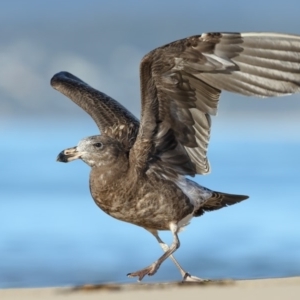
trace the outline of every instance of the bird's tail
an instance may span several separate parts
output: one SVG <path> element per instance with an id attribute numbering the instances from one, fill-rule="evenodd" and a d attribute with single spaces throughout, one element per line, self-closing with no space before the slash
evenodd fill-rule
<path id="1" fill-rule="evenodd" d="M 217 210 L 227 206 L 235 204 L 240 202 L 249 198 L 249 196 L 244 195 L 240 195 L 224 193 L 221 192 L 211 191 L 212 193 L 211 197 L 207 199 L 204 204 L 200 206 L 198 210 L 195 211 L 194 216 L 201 216 L 204 212 L 209 211 Z"/>

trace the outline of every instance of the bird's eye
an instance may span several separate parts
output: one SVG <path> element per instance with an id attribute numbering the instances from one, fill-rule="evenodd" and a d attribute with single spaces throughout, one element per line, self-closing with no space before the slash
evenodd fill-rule
<path id="1" fill-rule="evenodd" d="M 103 144 L 98 142 L 98 143 L 93 144 L 94 146 L 98 148 L 102 148 L 103 146 Z"/>

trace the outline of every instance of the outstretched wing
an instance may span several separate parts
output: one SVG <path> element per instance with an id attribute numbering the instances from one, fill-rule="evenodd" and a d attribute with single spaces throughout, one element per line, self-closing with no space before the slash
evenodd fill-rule
<path id="1" fill-rule="evenodd" d="M 207 157 L 207 149 L 209 141 L 211 122 L 210 115 L 216 115 L 219 98 L 222 89 L 246 95 L 253 95 L 263 97 L 277 96 L 300 92 L 300 36 L 269 33 L 208 33 L 176 41 L 154 50 L 144 57 L 140 66 L 142 105 L 141 124 L 137 139 L 132 149 L 132 158 L 138 161 L 137 166 L 141 167 L 155 161 L 154 167 L 158 164 L 166 171 L 174 169 L 179 174 L 187 175 L 202 174 L 208 173 L 210 169 Z M 140 149 L 144 149 L 144 156 L 140 155 Z"/>
<path id="2" fill-rule="evenodd" d="M 52 87 L 60 92 L 69 98 L 79 106 L 91 116 L 97 125 L 101 133 L 118 139 L 123 142 L 124 146 L 129 149 L 130 149 L 134 142 L 139 128 L 139 121 L 124 107 L 114 99 L 99 91 L 93 88 L 75 76 L 67 72 L 60 72 L 52 77 L 51 82 Z"/>

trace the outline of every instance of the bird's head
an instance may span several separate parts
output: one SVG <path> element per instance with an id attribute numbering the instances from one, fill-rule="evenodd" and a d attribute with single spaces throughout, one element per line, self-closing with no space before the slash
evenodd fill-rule
<path id="1" fill-rule="evenodd" d="M 60 152 L 57 158 L 57 161 L 66 163 L 77 159 L 81 159 L 87 164 L 91 167 L 109 166 L 122 159 L 122 160 L 127 159 L 127 154 L 120 142 L 112 138 L 105 136 L 98 135 L 96 136 L 92 136 L 82 139 L 76 147 L 68 148 Z"/>

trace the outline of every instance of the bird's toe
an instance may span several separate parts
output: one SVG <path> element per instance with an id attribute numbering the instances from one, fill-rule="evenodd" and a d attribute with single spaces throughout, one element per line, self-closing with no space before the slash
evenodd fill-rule
<path id="1" fill-rule="evenodd" d="M 211 281 L 207 279 L 203 279 L 195 276 L 190 275 L 189 273 L 185 273 L 185 274 L 182 279 L 182 282 L 208 282 Z"/>
<path id="2" fill-rule="evenodd" d="M 146 275 L 151 276 L 155 274 L 158 268 L 159 267 L 157 263 L 153 263 L 153 264 L 141 270 L 134 272 L 128 273 L 127 276 L 130 277 L 137 277 L 139 278 L 138 281 L 141 281 Z"/>

